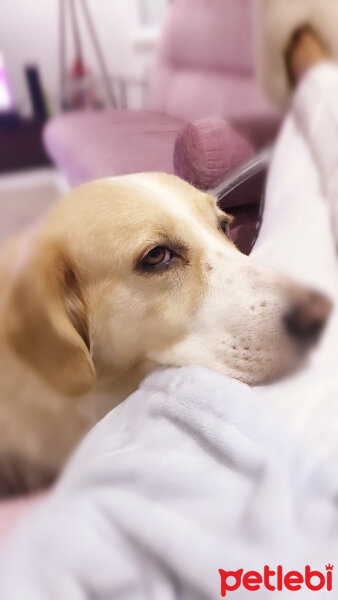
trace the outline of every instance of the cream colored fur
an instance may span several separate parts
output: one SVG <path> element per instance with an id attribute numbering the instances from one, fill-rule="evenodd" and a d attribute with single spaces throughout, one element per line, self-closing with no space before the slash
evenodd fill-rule
<path id="1" fill-rule="evenodd" d="M 301 25 L 308 24 L 312 26 L 326 43 L 333 59 L 338 59 L 338 0 L 257 0 L 257 24 L 256 31 L 257 65 L 258 77 L 264 89 L 271 98 L 282 106 L 287 106 L 290 100 L 291 94 L 284 61 L 285 50 L 293 32 Z"/>
<path id="2" fill-rule="evenodd" d="M 259 383 L 284 372 L 296 361 L 296 346 L 284 327 L 283 317 L 300 291 L 274 272 L 259 266 L 238 251 L 220 227 L 221 221 L 230 219 L 218 210 L 213 199 L 174 177 L 162 174 L 140 174 L 92 182 L 71 192 L 35 227 L 8 243 L 0 255 L 0 283 L 2 291 L 0 305 L 0 494 L 38 488 L 54 478 L 74 446 L 94 423 L 135 389 L 146 374 L 157 366 L 199 364 L 249 383 Z M 165 267 L 150 272 L 142 267 L 142 258 L 158 245 L 173 249 L 172 261 Z"/>

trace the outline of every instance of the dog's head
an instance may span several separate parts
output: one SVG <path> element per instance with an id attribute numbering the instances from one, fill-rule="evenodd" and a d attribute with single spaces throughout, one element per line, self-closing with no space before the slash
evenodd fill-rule
<path id="1" fill-rule="evenodd" d="M 161 365 L 199 364 L 249 383 L 258 384 L 279 375 L 293 366 L 305 347 L 317 337 L 330 311 L 330 304 L 324 297 L 298 287 L 276 272 L 260 267 L 238 251 L 229 239 L 228 228 L 231 219 L 217 208 L 212 198 L 174 177 L 161 174 L 141 174 L 98 181 L 78 188 L 57 205 L 32 236 L 19 250 L 13 267 L 5 321 L 8 340 L 16 352 L 60 392 L 71 395 L 83 394 L 92 388 L 98 378 L 108 375 L 114 378 L 147 361 Z"/>

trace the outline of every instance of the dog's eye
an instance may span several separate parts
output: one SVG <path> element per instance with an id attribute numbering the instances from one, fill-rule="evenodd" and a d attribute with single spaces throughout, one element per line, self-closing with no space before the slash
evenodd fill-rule
<path id="1" fill-rule="evenodd" d="M 143 267 L 149 268 L 153 268 L 166 265 L 170 263 L 173 257 L 173 252 L 169 249 L 163 246 L 157 246 L 148 252 L 146 256 L 142 259 L 141 263 Z"/>
<path id="2" fill-rule="evenodd" d="M 229 223 L 226 219 L 222 219 L 219 224 L 221 230 L 228 236 L 229 236 L 230 232 Z"/>

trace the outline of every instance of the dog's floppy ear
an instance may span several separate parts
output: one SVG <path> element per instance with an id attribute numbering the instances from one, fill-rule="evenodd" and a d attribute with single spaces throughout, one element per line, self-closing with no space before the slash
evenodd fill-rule
<path id="1" fill-rule="evenodd" d="M 58 250 L 42 249 L 28 259 L 16 272 L 10 287 L 4 325 L 7 339 L 10 345 L 19 356 L 39 373 L 46 382 L 63 395 L 78 396 L 88 392 L 96 383 L 96 374 L 89 347 L 88 315 L 85 301 L 81 291 L 79 279 L 71 262 Z"/>

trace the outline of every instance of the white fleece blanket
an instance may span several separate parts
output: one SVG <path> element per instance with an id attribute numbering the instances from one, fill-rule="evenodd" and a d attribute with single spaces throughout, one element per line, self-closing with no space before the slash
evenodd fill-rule
<path id="1" fill-rule="evenodd" d="M 7 600 L 76 600 L 151 599 L 158 600 L 219 598 L 221 589 L 219 570 L 262 570 L 265 564 L 303 571 L 306 563 L 325 573 L 325 564 L 338 558 L 338 470 L 318 460 L 312 453 L 302 450 L 265 403 L 247 386 L 199 367 L 156 371 L 144 381 L 139 390 L 104 418 L 87 437 L 73 458 L 56 489 L 46 502 L 18 528 L 2 552 L 0 574 L 0 597 Z M 241 588 L 237 597 L 252 593 Z M 259 597 L 263 599 L 268 592 L 262 588 Z"/>

